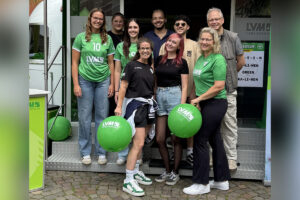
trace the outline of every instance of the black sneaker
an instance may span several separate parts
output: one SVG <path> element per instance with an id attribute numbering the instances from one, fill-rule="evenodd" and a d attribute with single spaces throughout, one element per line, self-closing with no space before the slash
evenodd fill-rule
<path id="1" fill-rule="evenodd" d="M 169 176 L 166 180 L 166 184 L 169 185 L 175 185 L 180 179 L 179 174 L 177 174 L 173 171 L 172 171 Z"/>

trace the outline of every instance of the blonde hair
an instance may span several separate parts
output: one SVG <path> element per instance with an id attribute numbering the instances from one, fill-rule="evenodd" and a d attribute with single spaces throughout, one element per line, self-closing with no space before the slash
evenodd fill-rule
<path id="1" fill-rule="evenodd" d="M 215 54 L 217 53 L 221 53 L 221 50 L 219 37 L 217 31 L 212 28 L 208 27 L 206 27 L 202 29 L 199 34 L 199 38 L 198 42 L 200 41 L 201 37 L 202 34 L 204 33 L 208 33 L 212 36 L 214 44 L 213 45 L 213 52 L 211 52 Z M 201 49 L 201 54 L 205 53 L 204 52 L 203 53 Z"/>
<path id="2" fill-rule="evenodd" d="M 103 15 L 103 23 L 101 27 L 100 28 L 100 34 L 99 32 L 101 39 L 101 43 L 104 44 L 107 40 L 107 35 L 106 26 L 105 15 L 102 9 L 100 8 L 95 8 L 91 10 L 89 14 L 86 26 L 86 35 L 85 37 L 88 42 L 91 40 L 92 30 L 91 21 L 92 15 L 96 12 L 101 12 Z"/>

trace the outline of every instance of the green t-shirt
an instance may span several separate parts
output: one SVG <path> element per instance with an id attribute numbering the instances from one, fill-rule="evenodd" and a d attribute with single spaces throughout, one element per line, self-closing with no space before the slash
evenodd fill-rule
<path id="1" fill-rule="evenodd" d="M 117 45 L 116 50 L 114 57 L 114 60 L 120 61 L 121 63 L 121 68 L 122 68 L 121 72 L 121 76 L 123 76 L 124 69 L 128 62 L 132 61 L 131 60 L 135 55 L 137 51 L 137 45 L 136 43 L 132 43 L 129 48 L 129 53 L 128 58 L 124 55 L 123 48 L 123 46 L 124 42 L 122 42 Z"/>
<path id="2" fill-rule="evenodd" d="M 79 73 L 83 78 L 89 81 L 97 82 L 101 82 L 107 79 L 110 74 L 110 70 L 109 68 L 107 56 L 115 53 L 115 49 L 111 37 L 107 34 L 107 41 L 103 45 L 101 42 L 101 38 L 99 34 L 92 34 L 90 42 L 87 42 L 85 38 L 86 35 L 84 31 L 76 36 L 75 40 L 73 44 L 73 49 L 80 52 L 80 56 Z"/>
<path id="3" fill-rule="evenodd" d="M 220 54 L 212 54 L 205 58 L 202 54 L 200 57 L 199 57 L 195 65 L 193 72 L 193 76 L 195 84 L 196 94 L 198 96 L 202 95 L 204 93 L 210 88 L 214 85 L 214 81 L 225 81 L 226 79 L 226 62 L 224 57 Z M 224 89 L 218 93 L 214 98 L 219 99 L 226 99 L 226 90 Z"/>

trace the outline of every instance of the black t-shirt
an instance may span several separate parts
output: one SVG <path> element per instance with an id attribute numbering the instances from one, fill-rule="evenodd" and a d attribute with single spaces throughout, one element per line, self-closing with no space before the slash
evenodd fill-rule
<path id="1" fill-rule="evenodd" d="M 182 58 L 182 64 L 180 65 L 175 65 L 177 64 L 173 63 L 173 59 L 167 59 L 165 63 L 163 64 L 160 63 L 162 56 L 159 56 L 156 63 L 155 64 L 155 73 L 157 80 L 157 86 L 160 87 L 170 87 L 177 86 L 181 85 L 181 74 L 189 74 L 189 71 L 188 66 L 186 60 Z"/>
<path id="2" fill-rule="evenodd" d="M 108 33 L 111 37 L 113 41 L 115 49 L 116 47 L 119 43 L 123 41 L 123 38 L 124 34 L 119 35 L 115 34 L 111 31 L 108 31 Z"/>
<path id="3" fill-rule="evenodd" d="M 154 92 L 154 74 L 153 70 L 150 65 L 146 64 L 136 61 L 130 61 L 126 66 L 124 70 L 124 75 L 121 80 L 125 80 L 128 81 L 128 86 L 125 97 L 129 98 L 135 98 L 137 97 L 150 98 L 153 96 Z"/>

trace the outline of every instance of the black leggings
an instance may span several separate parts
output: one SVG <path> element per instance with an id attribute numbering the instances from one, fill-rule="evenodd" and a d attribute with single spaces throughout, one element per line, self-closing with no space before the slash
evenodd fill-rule
<path id="1" fill-rule="evenodd" d="M 220 132 L 220 128 L 221 122 L 226 112 L 227 108 L 227 99 L 211 99 L 200 102 L 200 105 L 202 117 L 202 124 L 201 128 L 198 133 L 194 137 L 194 146 L 193 151 L 194 155 L 193 172 L 193 177 L 192 179 L 194 183 L 203 184 L 209 184 L 209 173 L 210 169 L 209 164 L 209 152 L 208 141 L 212 149 L 213 162 L 214 180 L 217 181 L 225 181 L 230 179 L 230 174 L 228 166 L 228 163 L 224 147 L 222 138 Z"/>

